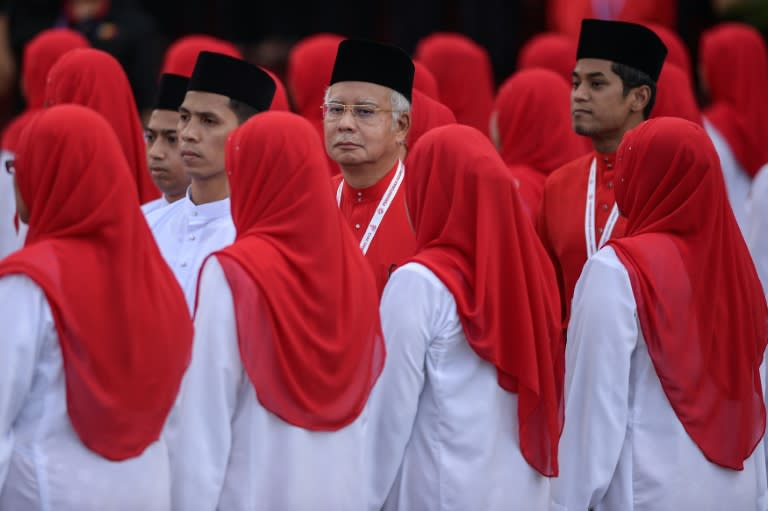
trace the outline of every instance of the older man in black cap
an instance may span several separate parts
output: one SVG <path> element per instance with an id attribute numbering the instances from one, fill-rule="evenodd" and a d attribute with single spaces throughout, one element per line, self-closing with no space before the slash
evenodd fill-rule
<path id="1" fill-rule="evenodd" d="M 269 109 L 276 87 L 269 75 L 257 67 L 236 58 L 211 52 L 200 52 L 183 101 L 179 109 L 178 133 L 180 138 L 180 153 L 185 171 L 192 181 L 184 198 L 169 206 L 150 213 L 147 219 L 162 253 L 178 280 L 185 294 L 190 311 L 194 309 L 198 274 L 203 261 L 211 253 L 232 243 L 235 238 L 235 228 L 231 219 L 228 181 L 224 166 L 224 152 L 225 142 L 230 132 L 255 114 Z"/>
<path id="2" fill-rule="evenodd" d="M 147 150 L 148 167 L 153 181 L 163 195 L 159 198 L 141 205 L 144 215 L 184 198 L 190 180 L 184 170 L 180 154 L 177 126 L 179 121 L 179 109 L 184 99 L 188 84 L 188 78 L 174 74 L 163 74 L 160 80 L 154 106 L 145 130 L 145 135 Z"/>
<path id="3" fill-rule="evenodd" d="M 333 188 L 342 214 L 348 222 L 375 274 L 378 289 L 381 294 L 392 270 L 415 251 L 415 236 L 408 222 L 405 206 L 403 181 L 405 176 L 405 168 L 401 159 L 405 153 L 405 142 L 411 122 L 411 103 L 414 69 L 411 59 L 400 48 L 362 40 L 345 40 L 340 43 L 323 108 L 325 145 L 329 156 L 341 166 L 341 176 L 333 178 Z"/>
<path id="4" fill-rule="evenodd" d="M 591 139 L 595 151 L 565 165 L 551 174 L 546 181 L 537 228 L 554 264 L 561 293 L 561 303 L 565 329 L 570 313 L 570 304 L 576 283 L 587 259 L 610 239 L 622 235 L 625 221 L 620 218 L 614 199 L 614 174 L 615 152 L 624 134 L 647 119 L 655 100 L 656 84 L 668 49 L 653 31 L 638 24 L 588 19 L 583 21 L 578 45 L 576 65 L 572 74 L 571 111 L 573 131 Z"/>

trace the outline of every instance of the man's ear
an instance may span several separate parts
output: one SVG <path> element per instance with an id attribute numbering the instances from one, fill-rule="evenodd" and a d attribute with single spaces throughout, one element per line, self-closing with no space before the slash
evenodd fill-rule
<path id="1" fill-rule="evenodd" d="M 630 107 L 633 112 L 642 112 L 648 104 L 651 98 L 651 88 L 647 85 L 641 85 L 641 86 L 631 89 L 630 93 L 631 97 L 631 102 Z"/>

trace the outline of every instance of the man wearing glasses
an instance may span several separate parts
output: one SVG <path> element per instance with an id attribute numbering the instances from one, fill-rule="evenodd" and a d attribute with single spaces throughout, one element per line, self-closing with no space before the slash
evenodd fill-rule
<path id="1" fill-rule="evenodd" d="M 333 189 L 341 212 L 348 222 L 374 272 L 380 295 L 392 270 L 415 251 L 415 236 L 408 220 L 405 204 L 404 187 L 405 168 L 401 159 L 405 153 L 405 141 L 411 122 L 411 102 L 414 68 L 412 61 L 403 51 L 395 47 L 362 40 L 345 40 L 340 43 L 323 108 L 325 146 L 329 156 L 340 165 L 341 175 L 333 179 Z"/>

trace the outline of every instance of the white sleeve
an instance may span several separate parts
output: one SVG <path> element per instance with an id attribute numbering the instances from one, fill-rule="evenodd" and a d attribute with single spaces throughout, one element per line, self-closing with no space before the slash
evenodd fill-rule
<path id="1" fill-rule="evenodd" d="M 194 323 L 195 331 L 191 363 L 184 377 L 179 396 L 166 426 L 165 437 L 168 444 L 171 465 L 173 510 L 181 511 L 216 511 L 226 473 L 231 443 L 231 421 L 236 407 L 237 395 L 244 373 L 239 353 L 232 295 L 221 266 L 215 258 L 209 258 L 201 274 L 199 303 Z"/>
<path id="2" fill-rule="evenodd" d="M 430 300 L 435 288 L 426 279 L 404 267 L 394 273 L 385 287 L 381 304 L 381 321 L 386 344 L 386 359 L 384 368 L 373 390 L 368 402 L 369 422 L 365 443 L 365 461 L 369 500 L 368 510 L 380 510 L 392 487 L 402 462 L 406 446 L 410 438 L 425 378 L 425 356 L 431 336 L 430 317 L 434 302 Z"/>
<path id="3" fill-rule="evenodd" d="M 575 290 L 566 346 L 565 423 L 559 446 L 559 477 L 553 480 L 553 510 L 583 511 L 596 507 L 604 497 L 613 477 L 625 439 L 629 412 L 630 360 L 637 344 L 638 332 L 635 301 L 627 273 L 609 246 L 600 251 L 587 262 Z"/>
<path id="4" fill-rule="evenodd" d="M 0 494 L 4 485 L 14 444 L 13 425 L 26 399 L 31 387 L 40 348 L 43 344 L 47 326 L 52 326 L 43 319 L 50 316 L 50 310 L 44 293 L 31 279 L 21 275 L 10 275 L 0 278 L 0 326 L 0 388 Z"/>

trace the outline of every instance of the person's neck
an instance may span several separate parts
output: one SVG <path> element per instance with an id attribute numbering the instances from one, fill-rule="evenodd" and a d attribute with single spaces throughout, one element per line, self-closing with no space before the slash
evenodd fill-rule
<path id="1" fill-rule="evenodd" d="M 215 176 L 210 177 L 206 179 L 192 179 L 190 189 L 190 196 L 191 200 L 195 205 L 199 205 L 214 202 L 228 198 L 230 194 L 226 173 L 223 172 Z"/>
<path id="2" fill-rule="evenodd" d="M 608 133 L 592 136 L 592 145 L 596 152 L 603 154 L 611 154 L 616 152 L 622 140 L 625 133 L 642 123 L 643 121 L 642 117 L 636 119 L 632 119 L 627 122 L 624 127 L 616 131 Z"/>
<path id="3" fill-rule="evenodd" d="M 357 189 L 362 189 L 367 188 L 375 184 L 391 171 L 398 159 L 396 156 L 395 158 L 383 160 L 372 165 L 360 166 L 341 166 L 341 170 L 344 180 L 348 186 Z"/>
<path id="4" fill-rule="evenodd" d="M 186 189 L 185 189 L 180 192 L 172 194 L 163 194 L 164 199 L 169 203 L 173 203 L 183 198 L 186 194 Z"/>

